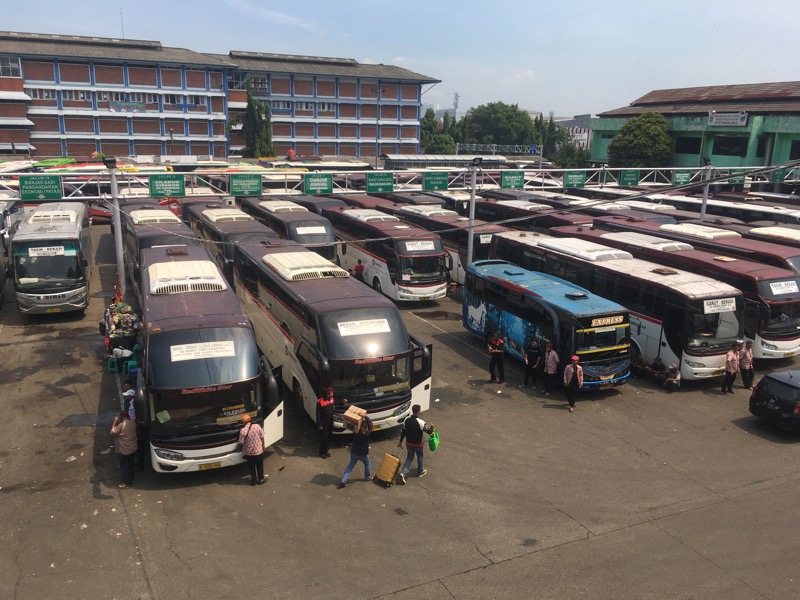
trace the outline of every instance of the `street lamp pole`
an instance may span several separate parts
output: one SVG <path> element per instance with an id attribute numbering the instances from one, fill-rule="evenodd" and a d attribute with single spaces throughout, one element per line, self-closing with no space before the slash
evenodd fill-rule
<path id="1" fill-rule="evenodd" d="M 126 289 L 125 264 L 124 266 L 122 236 L 123 234 L 121 222 L 119 200 L 119 193 L 117 177 L 116 159 L 112 156 L 106 156 L 103 160 L 104 164 L 109 171 L 110 175 L 112 206 L 112 218 L 114 226 L 114 237 L 117 268 L 117 278 L 121 297 L 125 299 Z"/>
<path id="2" fill-rule="evenodd" d="M 475 201 L 477 180 L 477 168 L 482 164 L 482 157 L 476 157 L 472 159 L 471 172 L 471 186 L 469 208 L 468 235 L 467 258 L 467 263 L 464 268 L 473 262 L 474 240 Z"/>

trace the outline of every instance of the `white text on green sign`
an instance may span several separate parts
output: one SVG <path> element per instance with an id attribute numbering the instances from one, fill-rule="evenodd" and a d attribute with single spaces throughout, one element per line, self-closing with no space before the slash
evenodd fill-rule
<path id="1" fill-rule="evenodd" d="M 185 196 L 185 191 L 184 176 L 181 174 L 158 174 L 149 176 L 149 181 L 150 195 L 153 197 L 164 197 Z"/>
<path id="2" fill-rule="evenodd" d="M 41 200 L 62 199 L 62 189 L 59 176 L 55 175 L 20 175 L 19 180 L 20 200 Z"/>
<path id="3" fill-rule="evenodd" d="M 580 188 L 584 187 L 586 174 L 582 171 L 566 171 L 564 174 L 564 188 Z"/>
<path id="4" fill-rule="evenodd" d="M 524 186 L 524 171 L 509 171 L 503 170 L 501 173 L 501 187 L 504 189 L 522 189 Z"/>
<path id="5" fill-rule="evenodd" d="M 390 172 L 366 172 L 366 192 L 371 193 L 388 192 L 393 191 L 393 174 Z"/>
<path id="6" fill-rule="evenodd" d="M 423 174 L 423 190 L 428 191 L 444 190 L 448 189 L 449 174 L 445 171 L 440 172 L 427 172 Z"/>
<path id="7" fill-rule="evenodd" d="M 230 174 L 230 194 L 236 196 L 259 195 L 262 193 L 262 184 L 261 175 L 255 174 Z"/>
<path id="8" fill-rule="evenodd" d="M 333 192 L 332 181 L 332 174 L 327 174 L 312 173 L 304 175 L 304 192 L 307 194 L 329 194 Z"/>

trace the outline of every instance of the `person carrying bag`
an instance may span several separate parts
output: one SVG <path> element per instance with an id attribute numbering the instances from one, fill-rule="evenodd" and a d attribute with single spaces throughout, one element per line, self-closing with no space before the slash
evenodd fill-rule
<path id="1" fill-rule="evenodd" d="M 252 423 L 249 415 L 245 414 L 242 417 L 243 426 L 240 432 L 238 442 L 241 447 L 243 455 L 247 462 L 252 486 L 265 484 L 267 476 L 264 475 L 264 470 L 263 466 L 264 458 L 264 432 L 260 425 Z"/>

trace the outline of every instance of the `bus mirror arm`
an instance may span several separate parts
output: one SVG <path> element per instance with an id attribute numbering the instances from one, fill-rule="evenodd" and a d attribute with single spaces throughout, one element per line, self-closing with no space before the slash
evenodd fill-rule
<path id="1" fill-rule="evenodd" d="M 80 260 L 80 264 L 82 268 L 87 268 L 89 265 L 89 263 L 87 259 L 85 258 L 81 258 Z"/>

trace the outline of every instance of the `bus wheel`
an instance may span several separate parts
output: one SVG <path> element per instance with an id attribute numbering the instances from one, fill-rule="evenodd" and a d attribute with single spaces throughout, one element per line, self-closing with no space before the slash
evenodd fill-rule
<path id="1" fill-rule="evenodd" d="M 296 406 L 301 413 L 305 413 L 304 403 L 300 386 L 299 382 L 297 380 L 293 380 L 292 393 Z"/>
<path id="2" fill-rule="evenodd" d="M 372 282 L 372 286 L 377 292 L 382 293 L 382 287 L 380 281 L 377 277 L 375 277 Z"/>

